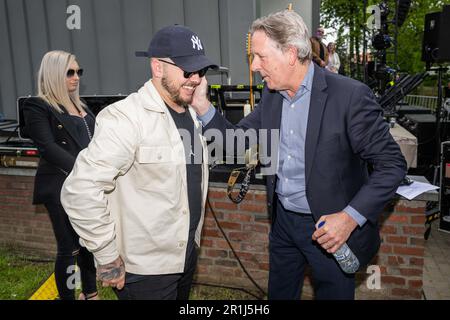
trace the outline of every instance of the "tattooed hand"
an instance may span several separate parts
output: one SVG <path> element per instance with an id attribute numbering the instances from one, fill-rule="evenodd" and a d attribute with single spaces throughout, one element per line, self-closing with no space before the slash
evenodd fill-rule
<path id="1" fill-rule="evenodd" d="M 104 265 L 97 265 L 97 280 L 102 281 L 102 285 L 105 287 L 109 286 L 116 287 L 119 291 L 123 288 L 125 281 L 125 268 L 123 260 L 119 257 L 111 263 Z"/>

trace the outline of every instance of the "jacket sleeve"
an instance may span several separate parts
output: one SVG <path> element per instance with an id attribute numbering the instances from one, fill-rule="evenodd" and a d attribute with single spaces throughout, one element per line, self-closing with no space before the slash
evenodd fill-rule
<path id="1" fill-rule="evenodd" d="M 69 217 L 71 223 L 80 238 L 80 243 L 93 253 L 97 264 L 104 265 L 113 261 L 119 256 L 115 241 L 115 220 L 111 217 L 105 193 L 112 191 L 115 187 L 115 181 L 118 176 L 124 174 L 132 165 L 139 136 L 138 127 L 131 118 L 113 105 L 99 113 L 96 123 L 96 128 L 94 136 L 88 147 L 79 153 L 74 169 L 65 181 L 61 193 L 61 202 Z"/>
<path id="2" fill-rule="evenodd" d="M 389 126 L 383 119 L 381 115 L 382 110 L 376 102 L 372 92 L 366 85 L 360 85 L 354 91 L 352 97 L 349 111 L 347 115 L 347 132 L 353 151 L 359 155 L 361 159 L 367 162 L 373 166 L 373 171 L 369 177 L 368 181 L 363 185 L 353 198 L 349 204 L 352 207 L 373 223 L 378 222 L 378 217 L 386 204 L 394 195 L 407 170 L 406 162 L 397 143 L 393 139 L 389 131 Z"/>
<path id="3" fill-rule="evenodd" d="M 54 136 L 52 132 L 49 115 L 50 115 L 49 106 L 47 106 L 43 100 L 38 100 L 35 98 L 28 98 L 24 104 L 23 109 L 26 131 L 37 147 L 42 158 L 51 164 L 63 170 L 64 170 L 67 175 L 71 170 L 75 161 L 75 157 L 57 144 Z"/>
<path id="4" fill-rule="evenodd" d="M 210 142 L 214 142 L 221 146 L 226 151 L 228 156 L 232 156 L 243 157 L 245 154 L 245 150 L 253 145 L 251 137 L 258 139 L 258 131 L 261 127 L 261 121 L 262 97 L 260 101 L 255 107 L 254 110 L 235 125 L 230 122 L 216 110 L 214 115 L 210 122 L 203 128 L 203 134 Z M 239 148 L 239 138 L 244 137 L 245 148 Z M 232 142 L 227 140 L 234 137 L 233 147 L 231 148 L 227 146 Z"/>

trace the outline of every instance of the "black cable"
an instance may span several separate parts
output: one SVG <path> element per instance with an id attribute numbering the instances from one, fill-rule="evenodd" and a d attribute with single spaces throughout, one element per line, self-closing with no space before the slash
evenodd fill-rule
<path id="1" fill-rule="evenodd" d="M 219 222 L 211 205 L 208 196 L 207 201 L 207 203 L 210 209 L 214 219 L 218 227 L 226 241 L 233 253 L 240 266 L 246 275 L 249 279 L 254 285 L 263 295 L 263 296 L 267 296 L 267 294 L 256 282 L 251 276 L 248 272 L 245 267 L 242 263 L 239 257 L 235 251 L 231 243 L 222 228 Z M 260 300 L 264 299 L 262 298 L 264 297 L 259 297 Z"/>
<path id="2" fill-rule="evenodd" d="M 263 300 L 261 298 L 250 291 L 242 288 L 229 286 L 220 285 L 203 283 L 197 282 L 193 282 L 193 285 L 196 286 L 205 286 L 219 288 L 223 288 L 233 290 L 241 291 L 259 300 Z"/>

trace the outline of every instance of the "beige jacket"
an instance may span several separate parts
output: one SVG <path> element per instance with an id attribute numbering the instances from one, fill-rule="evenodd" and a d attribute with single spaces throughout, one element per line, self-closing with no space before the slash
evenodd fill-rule
<path id="1" fill-rule="evenodd" d="M 113 261 L 119 256 L 124 260 L 127 272 L 139 274 L 166 274 L 183 272 L 184 268 L 190 218 L 188 201 L 185 154 L 183 144 L 176 126 L 167 108 L 150 80 L 137 93 L 133 93 L 125 99 L 109 106 L 100 112 L 96 120 L 95 134 L 89 146 L 79 154 L 73 170 L 65 182 L 61 194 L 61 201 L 75 230 L 80 236 L 80 243 L 93 253 L 97 264 L 104 265 Z M 199 225 L 196 231 L 195 240 L 199 246 L 204 216 L 204 206 L 207 194 L 208 174 L 206 141 L 201 134 L 201 126 L 193 109 L 189 108 L 198 133 L 201 137 L 203 157 L 202 213 Z"/>

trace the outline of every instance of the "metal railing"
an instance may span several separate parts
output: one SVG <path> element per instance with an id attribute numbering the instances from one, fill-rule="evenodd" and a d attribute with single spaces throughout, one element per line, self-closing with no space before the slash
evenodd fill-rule
<path id="1" fill-rule="evenodd" d="M 403 102 L 410 104 L 408 105 L 425 107 L 430 109 L 434 112 L 436 110 L 437 104 L 437 97 L 433 96 L 412 95 L 407 95 L 403 100 Z"/>

